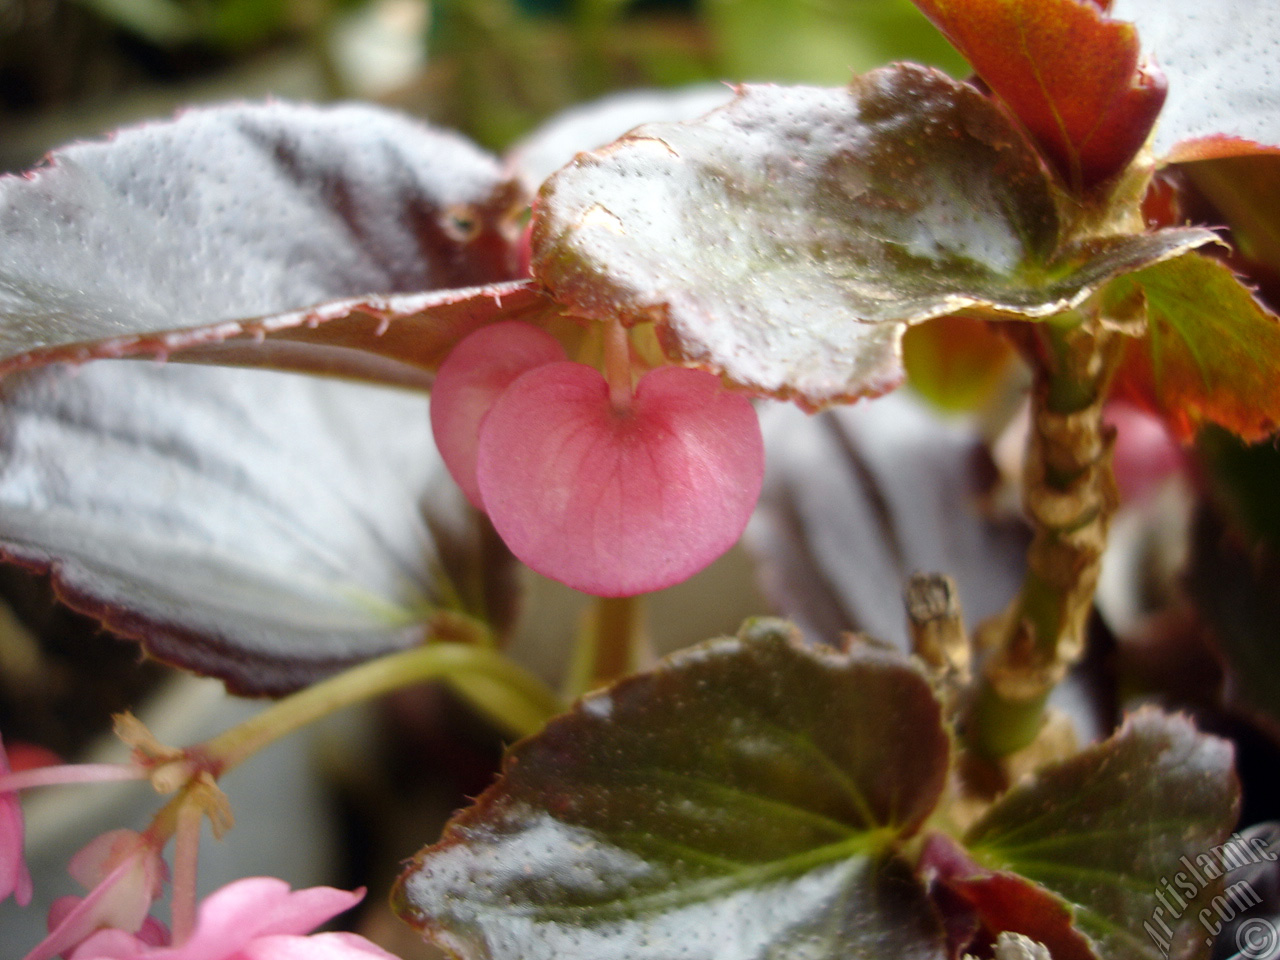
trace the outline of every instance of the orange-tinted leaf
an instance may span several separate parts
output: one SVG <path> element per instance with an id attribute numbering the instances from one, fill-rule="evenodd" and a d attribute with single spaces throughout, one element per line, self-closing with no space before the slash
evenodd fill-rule
<path id="1" fill-rule="evenodd" d="M 1162 74 L 1139 63 L 1138 35 L 1133 25 L 1108 17 L 1100 4 L 1081 0 L 916 0 L 917 4 L 972 64 L 980 76 L 1020 119 L 1074 190 L 1082 191 L 1123 170 L 1143 144 L 1164 101 L 1166 90 Z"/>
<path id="2" fill-rule="evenodd" d="M 958 316 L 947 316 L 934 319 L 908 329 L 903 339 L 903 357 L 909 383 L 934 404 L 945 410 L 956 411 L 975 408 L 990 397 L 1003 378 L 1013 357 L 1013 349 L 1008 341 L 984 322 Z"/>
<path id="3" fill-rule="evenodd" d="M 1247 440 L 1259 440 L 1280 429 L 1280 380 L 1275 373 L 1280 360 L 1280 320 L 1251 294 L 1226 265 L 1194 252 L 1117 279 L 1107 290 L 1108 299 L 1145 295 L 1149 324 L 1147 336 L 1130 346 L 1116 388 L 1162 412 L 1181 437 L 1188 439 L 1203 422 L 1219 423 Z"/>

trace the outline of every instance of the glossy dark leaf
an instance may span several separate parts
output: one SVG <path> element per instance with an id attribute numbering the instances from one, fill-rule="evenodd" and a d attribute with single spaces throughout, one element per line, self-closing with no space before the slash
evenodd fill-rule
<path id="1" fill-rule="evenodd" d="M 222 370 L 132 362 L 49 368 L 13 375 L 0 383 L 0 554 L 51 573 L 60 597 L 168 662 L 223 678 L 235 691 L 278 694 L 375 655 L 418 643 L 426 636 L 433 605 L 458 603 L 500 615 L 511 593 L 501 579 L 512 561 L 486 539 L 487 525 L 465 505 L 434 450 L 425 398 L 406 392 L 271 372 Z"/>
<path id="2" fill-rule="evenodd" d="M 1073 190 L 1081 191 L 1112 177 L 1126 166 L 1146 140 L 1166 95 L 1163 77 L 1139 64 L 1139 34 L 1133 26 L 1103 12 L 1108 3 L 1091 0 L 914 0 L 971 63 L 981 78 L 1024 124 Z"/>
<path id="3" fill-rule="evenodd" d="M 669 354 L 718 372 L 750 391 L 797 399 L 809 408 L 887 391 L 901 380 L 899 341 L 906 324 L 976 306 L 1022 317 L 1044 317 L 1075 305 L 1108 278 L 1208 241 L 1208 231 L 1179 230 L 1072 245 L 1061 242 L 1058 197 L 1039 158 L 997 106 L 973 89 L 926 68 L 900 64 L 856 79 L 851 89 L 745 87 L 735 102 L 692 123 L 645 126 L 607 148 L 582 156 L 546 183 L 534 212 L 534 272 L 569 311 L 588 318 L 620 317 L 629 324 L 653 321 Z"/>
<path id="4" fill-rule="evenodd" d="M 394 295 L 489 284 L 515 276 L 513 208 L 520 192 L 503 178 L 495 161 L 462 139 L 373 107 L 307 107 L 275 103 L 192 110 L 171 121 L 122 130 L 107 142 L 76 144 L 54 152 L 48 165 L 22 177 L 0 178 L 0 371 L 35 363 L 137 353 L 166 353 L 207 344 L 208 360 L 345 373 L 400 382 L 414 378 L 416 366 L 434 364 L 454 340 L 496 313 L 494 297 L 504 294 L 526 308 L 538 298 L 522 287 L 403 298 Z M 265 337 L 271 349 L 253 349 Z M 238 337 L 246 343 L 217 344 Z"/>
<path id="5" fill-rule="evenodd" d="M 1197 913 L 1216 892 L 1216 876 L 1206 867 L 1236 821 L 1240 799 L 1230 743 L 1198 732 L 1186 718 L 1144 709 L 1131 716 L 1115 736 L 1037 774 L 1033 779 L 1013 787 L 969 832 L 965 841 L 973 858 L 990 871 L 1015 873 L 1040 885 L 1072 907 L 1076 926 L 1106 960 L 1150 960 L 1207 956 L 1206 932 Z M 1186 882 L 1198 898 L 1190 909 L 1181 910 L 1167 891 L 1187 893 Z M 1162 933 L 1161 920 L 1172 932 L 1167 953 L 1145 925 Z M 1172 911 L 1162 907 L 1161 895 L 1173 905 Z"/>
<path id="6" fill-rule="evenodd" d="M 1136 295 L 1145 298 L 1149 324 L 1146 337 L 1130 346 L 1118 386 L 1155 406 L 1181 436 L 1188 439 L 1203 422 L 1220 424 L 1247 440 L 1259 440 L 1280 429 L 1280 380 L 1274 375 L 1280 359 L 1280 319 L 1252 295 L 1223 263 L 1197 254 L 1189 254 L 1118 279 L 1107 289 L 1107 296 L 1121 303 Z"/>
<path id="7" fill-rule="evenodd" d="M 908 644 L 903 592 L 911 574 L 941 572 L 955 578 L 970 627 L 1000 612 L 1019 591 L 1029 534 L 1021 520 L 989 517 L 983 498 L 996 473 L 975 429 L 961 421 L 941 419 L 904 391 L 889 397 L 812 416 L 782 404 L 761 411 L 768 467 L 761 503 L 747 530 L 745 543 L 760 558 L 763 583 L 774 604 L 811 634 L 834 642 L 843 631 L 860 630 L 905 650 Z"/>
<path id="8" fill-rule="evenodd" d="M 887 654 L 806 649 L 772 623 L 749 625 L 739 638 L 717 640 L 674 655 L 655 669 L 586 697 L 568 714 L 511 750 L 499 781 L 449 824 L 440 843 L 421 852 L 401 879 L 396 896 L 400 913 L 460 958 L 494 960 L 716 958 L 942 958 L 941 933 L 921 889 L 893 853 L 894 841 L 918 827 L 937 801 L 946 776 L 948 746 L 936 701 L 920 672 Z"/>
<path id="9" fill-rule="evenodd" d="M 1136 24 L 1143 49 L 1153 57 L 1168 79 L 1168 96 L 1155 130 L 1153 145 L 1158 156 L 1178 161 L 1252 153 L 1262 147 L 1280 151 L 1280 6 L 1255 0 L 1220 0 L 1208 4 L 1192 0 L 1115 0 L 1111 16 Z"/>

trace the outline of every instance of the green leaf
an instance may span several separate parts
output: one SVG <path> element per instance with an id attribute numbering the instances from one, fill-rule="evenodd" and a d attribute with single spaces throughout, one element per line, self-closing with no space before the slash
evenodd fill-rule
<path id="1" fill-rule="evenodd" d="M 941 932 L 920 886 L 893 852 L 895 840 L 914 831 L 935 806 L 944 785 L 949 745 L 930 686 L 916 669 L 885 653 L 807 648 L 770 621 L 670 657 L 654 670 L 586 697 L 568 714 L 511 750 L 499 781 L 449 824 L 440 843 L 421 852 L 401 879 L 395 897 L 401 915 L 456 955 L 473 960 L 719 958 L 802 956 L 814 960 L 893 957 L 942 958 Z"/>
<path id="2" fill-rule="evenodd" d="M 1216 892 L 1221 862 L 1216 873 L 1208 868 L 1239 814 L 1239 786 L 1233 771 L 1233 750 L 1228 742 L 1199 733 L 1186 718 L 1144 709 L 1131 716 L 1115 736 L 1039 773 L 1032 780 L 1012 788 L 970 831 L 965 841 L 974 859 L 991 870 L 1014 872 L 1041 885 L 1074 907 L 1076 926 L 1107 960 L 1148 960 L 1205 956 L 1207 931 L 1198 923 L 1198 912 Z M 1143 923 L 1162 933 L 1158 920 L 1172 929 L 1172 950 L 1165 953 Z M 1201 899 L 1180 912 L 1168 888 L 1187 893 L 1186 882 Z M 1174 913 L 1162 907 L 1161 897 L 1174 905 Z"/>
<path id="3" fill-rule="evenodd" d="M 1106 290 L 1107 300 L 1121 304 L 1136 296 L 1145 296 L 1149 327 L 1144 340 L 1130 346 L 1118 386 L 1139 395 L 1160 410 L 1178 433 L 1189 438 L 1202 422 L 1218 423 L 1247 440 L 1259 440 L 1280 429 L 1280 379 L 1274 374 L 1280 359 L 1280 320 L 1251 294 L 1224 263 L 1191 253 L 1115 280 Z"/>
<path id="4" fill-rule="evenodd" d="M 1214 239 L 1208 231 L 1186 229 L 1065 244 L 1058 196 L 1040 159 L 998 106 L 974 89 L 926 68 L 899 64 L 858 78 L 849 89 L 745 87 L 735 102 L 694 122 L 642 127 L 610 146 L 580 157 L 545 184 L 534 214 L 534 273 L 569 312 L 597 320 L 620 316 L 628 324 L 654 321 L 667 353 L 719 373 L 748 390 L 799 401 L 813 408 L 890 390 L 901 381 L 900 340 L 906 324 L 977 307 L 1016 317 L 1040 318 L 1071 308 L 1109 278 Z"/>

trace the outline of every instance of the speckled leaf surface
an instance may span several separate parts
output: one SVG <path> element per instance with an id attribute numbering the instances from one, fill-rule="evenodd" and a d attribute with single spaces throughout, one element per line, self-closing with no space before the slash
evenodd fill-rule
<path id="1" fill-rule="evenodd" d="M 131 362 L 98 363 L 79 368 L 55 366 L 13 375 L 0 382 L 0 555 L 52 573 L 58 594 L 70 605 L 100 618 L 113 631 L 139 640 L 151 654 L 196 672 L 221 677 L 232 689 L 250 693 L 280 693 L 372 656 L 418 643 L 426 637 L 432 604 L 459 602 L 499 620 L 510 598 L 510 559 L 449 479 L 431 441 L 426 398 L 404 391 L 270 372 Z"/>
<path id="2" fill-rule="evenodd" d="M 1153 145 L 1157 156 L 1180 161 L 1255 152 L 1259 146 L 1280 152 L 1280 6 L 1260 0 L 1219 0 L 1208 4 L 1190 0 L 1115 0 L 1111 16 L 1136 23 L 1143 50 L 1151 55 L 1168 78 L 1168 96 L 1155 129 Z"/>
<path id="3" fill-rule="evenodd" d="M 534 211 L 534 273 L 569 312 L 597 320 L 619 315 L 628 324 L 654 321 L 667 353 L 712 370 L 747 389 L 816 407 L 889 390 L 901 381 L 900 342 L 905 324 L 974 307 L 1036 319 L 1075 305 L 1109 277 L 1208 241 L 1208 231 L 1180 230 L 1073 245 L 1062 242 L 1059 198 L 1040 159 L 1000 109 L 977 91 L 926 68 L 900 64 L 858 77 L 849 89 L 743 87 L 735 102 L 694 122 L 644 126 L 610 146 L 580 157 L 545 184 Z"/>
<path id="4" fill-rule="evenodd" d="M 1202 423 L 1216 423 L 1249 440 L 1260 440 L 1280 429 L 1280 382 L 1275 375 L 1280 356 L 1280 318 L 1259 301 L 1223 263 L 1197 254 L 1189 254 L 1118 279 L 1106 292 L 1121 301 L 1138 293 L 1145 300 L 1148 317 L 1147 336 L 1129 346 L 1119 385 L 1154 405 L 1180 435 L 1188 440 Z"/>
<path id="5" fill-rule="evenodd" d="M 649 672 L 589 695 L 539 734 L 513 747 L 496 784 L 449 824 L 440 843 L 421 852 L 401 879 L 395 897 L 400 913 L 451 952 L 468 960 L 736 958 L 942 958 L 943 938 L 921 888 L 892 852 L 894 840 L 915 830 L 937 801 L 946 775 L 948 746 L 936 702 L 920 672 L 885 653 L 846 653 L 802 647 L 775 625 L 749 625 L 739 638 L 717 640 L 674 655 Z"/>
<path id="6" fill-rule="evenodd" d="M 1239 813 L 1239 784 L 1235 777 L 1233 749 L 1227 741 L 1199 733 L 1188 719 L 1145 708 L 1130 717 L 1114 738 L 1088 748 L 1068 760 L 1041 770 L 1033 779 L 1015 786 L 970 830 L 965 840 L 972 856 L 991 871 L 1010 871 L 1037 883 L 1073 907 L 1076 926 L 1108 960 L 1150 960 L 1208 956 L 1207 933 L 1198 920 L 1198 911 L 1214 895 L 1213 876 L 1205 864 L 1219 855 L 1213 850 L 1225 841 Z M 1175 914 L 1163 910 L 1158 916 L 1173 930 L 1167 953 L 1143 927 L 1153 916 L 1179 873 L 1202 893 L 1198 906 Z"/>
<path id="7" fill-rule="evenodd" d="M 74 144 L 54 152 L 46 165 L 26 175 L 0 178 L 0 370 L 43 362 L 143 352 L 161 354 L 238 337 L 248 343 L 209 349 L 221 363 L 279 364 L 398 381 L 411 377 L 405 365 L 431 364 L 459 337 L 496 312 L 495 297 L 530 297 L 522 288 L 422 298 L 394 295 L 479 286 L 515 277 L 513 210 L 520 191 L 503 177 L 495 160 L 461 138 L 371 106 L 315 107 L 274 103 L 191 110 L 170 121 L 123 129 L 104 142 Z M 278 337 L 271 350 L 254 352 L 253 342 Z M 448 313 L 439 323 L 431 318 L 436 307 Z"/>

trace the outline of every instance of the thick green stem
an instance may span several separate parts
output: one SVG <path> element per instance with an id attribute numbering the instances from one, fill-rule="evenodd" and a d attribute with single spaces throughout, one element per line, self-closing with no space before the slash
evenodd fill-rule
<path id="1" fill-rule="evenodd" d="M 642 596 L 597 598 L 587 613 L 579 635 L 574 658 L 565 687 L 566 697 L 570 699 L 643 668 L 650 652 L 644 627 L 645 613 L 644 600 Z"/>
<path id="2" fill-rule="evenodd" d="M 1035 368 L 1031 429 L 1024 470 L 1024 503 L 1034 531 L 1023 588 L 1009 609 L 986 629 L 982 645 L 988 649 L 970 726 L 973 745 L 988 756 L 1004 756 L 1030 744 L 1042 725 L 1047 696 L 1083 652 L 1085 632 L 1106 543 L 1107 530 L 1118 501 L 1111 463 L 1113 433 L 1102 423 L 1102 405 L 1121 350 L 1121 338 L 1095 318 L 1075 315 L 1041 325 L 1022 345 Z"/>
<path id="3" fill-rule="evenodd" d="M 559 700 L 545 685 L 498 652 L 470 644 L 435 643 L 373 660 L 283 699 L 256 716 L 188 752 L 189 756 L 200 759 L 201 765 L 219 775 L 281 737 L 342 708 L 408 686 L 435 679 L 447 679 L 508 731 L 521 736 L 532 733 L 562 709 Z"/>

